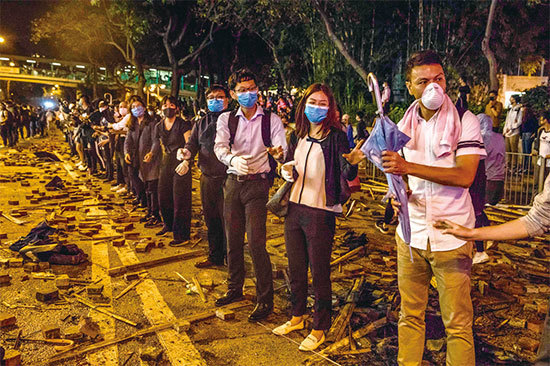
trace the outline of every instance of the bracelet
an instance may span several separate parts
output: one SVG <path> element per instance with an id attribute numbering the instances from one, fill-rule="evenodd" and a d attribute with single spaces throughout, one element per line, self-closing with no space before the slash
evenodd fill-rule
<path id="1" fill-rule="evenodd" d="M 231 163 L 233 159 L 234 159 L 236 155 L 233 155 L 230 160 L 229 162 L 229 166 L 233 166 L 232 165 Z"/>

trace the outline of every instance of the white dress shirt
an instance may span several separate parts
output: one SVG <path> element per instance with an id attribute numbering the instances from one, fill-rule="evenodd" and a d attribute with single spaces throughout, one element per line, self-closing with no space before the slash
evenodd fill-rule
<path id="1" fill-rule="evenodd" d="M 131 117 L 131 116 L 130 112 L 129 114 L 125 115 L 120 121 L 115 123 L 111 126 L 113 130 L 117 131 L 121 130 L 126 131 L 128 131 L 127 126 L 128 123 Z"/>
<path id="2" fill-rule="evenodd" d="M 253 174 L 266 173 L 270 171 L 267 149 L 263 142 L 261 128 L 264 112 L 262 108 L 258 105 L 255 113 L 250 120 L 245 117 L 240 107 L 235 115 L 239 118 L 239 121 L 232 146 L 229 146 L 230 133 L 228 123 L 230 112 L 223 113 L 218 117 L 214 152 L 219 160 L 228 167 L 227 173 L 237 175 L 236 170 L 230 166 L 230 161 L 233 156 L 244 156 L 248 155 L 253 156 L 248 160 L 249 166 L 249 174 Z M 272 112 L 270 117 L 271 129 L 271 142 L 273 147 L 281 146 L 284 151 L 284 157 L 287 153 L 287 145 L 285 131 L 284 127 L 280 118 L 277 114 Z"/>
<path id="3" fill-rule="evenodd" d="M 429 242 L 431 251 L 449 251 L 460 247 L 467 242 L 450 235 L 443 235 L 440 230 L 434 228 L 433 224 L 438 220 L 447 219 L 469 228 L 473 228 L 475 223 L 475 216 L 468 188 L 443 185 L 413 176 L 408 176 L 409 189 L 413 190 L 408 203 L 411 228 L 411 247 L 426 250 Z M 486 155 L 483 145 L 479 121 L 475 115 L 467 111 L 462 118 L 460 138 L 457 146 L 457 150 L 441 157 L 437 158 L 434 152 L 435 139 L 436 135 L 434 129 L 437 112 L 428 122 L 418 115 L 418 124 L 416 134 L 415 149 L 403 148 L 404 157 L 407 161 L 429 166 L 451 168 L 456 166 L 456 157 L 464 155 L 480 155 L 480 159 Z M 397 230 L 398 235 L 403 238 L 400 224 Z"/>

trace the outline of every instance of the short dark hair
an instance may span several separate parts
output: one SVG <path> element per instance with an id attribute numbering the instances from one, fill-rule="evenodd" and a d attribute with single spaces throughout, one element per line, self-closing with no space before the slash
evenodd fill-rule
<path id="1" fill-rule="evenodd" d="M 493 94 L 498 95 L 498 92 L 495 90 L 491 90 L 487 93 L 489 94 Z"/>
<path id="2" fill-rule="evenodd" d="M 546 110 L 542 112 L 542 117 L 548 121 L 550 121 L 550 110 Z"/>
<path id="3" fill-rule="evenodd" d="M 356 112 L 356 115 L 360 117 L 362 120 L 365 116 L 365 113 L 362 111 L 360 110 Z"/>
<path id="4" fill-rule="evenodd" d="M 176 108 L 180 108 L 180 104 L 178 99 L 176 97 L 169 95 L 167 95 L 163 97 L 161 104 L 164 105 L 168 100 L 168 102 L 173 104 L 176 105 Z"/>
<path id="5" fill-rule="evenodd" d="M 228 80 L 228 86 L 230 90 L 234 89 L 238 83 L 251 80 L 256 81 L 256 76 L 250 70 L 246 68 L 241 68 L 243 69 L 238 70 L 232 74 L 231 75 Z"/>
<path id="6" fill-rule="evenodd" d="M 511 96 L 518 104 L 521 103 L 521 95 L 517 94 L 515 94 Z"/>
<path id="7" fill-rule="evenodd" d="M 440 57 L 435 51 L 431 50 L 422 50 L 424 51 L 419 51 L 411 55 L 407 62 L 406 67 L 406 80 L 410 82 L 411 73 L 413 68 L 419 66 L 426 65 L 430 65 L 437 64 L 443 66 L 442 61 Z"/>
<path id="8" fill-rule="evenodd" d="M 205 95 L 206 96 L 215 91 L 223 91 L 226 97 L 227 98 L 231 97 L 227 88 L 220 84 L 213 84 L 206 90 Z"/>

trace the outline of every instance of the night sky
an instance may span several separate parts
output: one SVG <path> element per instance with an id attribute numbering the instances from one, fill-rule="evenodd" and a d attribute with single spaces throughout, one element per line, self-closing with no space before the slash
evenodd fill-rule
<path id="1" fill-rule="evenodd" d="M 29 56 L 36 52 L 44 56 L 54 56 L 48 55 L 45 47 L 40 47 L 34 44 L 30 41 L 31 29 L 31 21 L 40 17 L 53 5 L 60 0 L 0 0 L 0 35 L 5 38 L 5 43 L 0 45 L 0 54 L 13 54 Z"/>

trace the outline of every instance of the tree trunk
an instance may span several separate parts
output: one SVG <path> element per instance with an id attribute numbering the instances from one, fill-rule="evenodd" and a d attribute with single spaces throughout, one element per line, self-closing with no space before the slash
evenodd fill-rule
<path id="1" fill-rule="evenodd" d="M 352 58 L 348 51 L 346 47 L 342 42 L 335 34 L 333 30 L 332 26 L 326 14 L 318 2 L 314 0 L 314 4 L 321 17 L 326 29 L 328 35 L 331 40 L 339 51 L 344 57 L 347 61 L 363 80 L 368 85 L 367 76 L 367 72 L 358 64 L 356 60 Z"/>
<path id="2" fill-rule="evenodd" d="M 492 0 L 490 6 L 489 13 L 487 21 L 485 34 L 484 38 L 482 42 L 482 50 L 484 54 L 488 61 L 489 65 L 490 89 L 493 90 L 498 90 L 497 66 L 497 62 L 493 52 L 490 48 L 490 44 L 489 46 L 492 30 L 492 25 L 494 18 L 497 0 Z"/>
<path id="3" fill-rule="evenodd" d="M 279 60 L 277 52 L 274 46 L 269 47 L 271 48 L 274 60 L 276 64 L 279 75 L 283 84 L 283 89 L 290 91 L 288 83 L 285 75 L 283 66 L 282 65 Z"/>
<path id="4" fill-rule="evenodd" d="M 141 62 L 137 60 L 133 60 L 132 62 L 133 66 L 135 66 L 138 77 L 137 95 L 141 97 L 141 98 L 145 100 L 145 92 L 144 90 L 146 85 L 146 81 L 143 66 Z"/>
<path id="5" fill-rule="evenodd" d="M 420 34 L 420 50 L 424 50 L 424 13 L 423 0 L 419 0 L 419 14 L 418 18 Z"/>
<path id="6" fill-rule="evenodd" d="M 371 26 L 370 52 L 369 63 L 369 69 L 372 69 L 372 63 L 374 51 L 374 47 L 375 27 L 375 4 L 373 3 Z"/>

